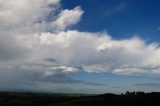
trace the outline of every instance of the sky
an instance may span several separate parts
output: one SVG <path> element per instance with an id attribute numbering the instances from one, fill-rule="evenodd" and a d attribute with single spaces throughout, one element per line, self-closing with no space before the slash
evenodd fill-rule
<path id="1" fill-rule="evenodd" d="M 43 92 L 83 93 L 90 93 L 94 94 L 107 93 L 123 93 L 127 91 L 143 91 L 145 92 L 160 91 L 160 48 L 159 43 L 160 35 L 160 13 L 159 15 L 160 7 L 160 1 L 156 0 L 155 1 L 149 0 L 13 0 L 0 0 L 0 91 L 9 90 L 27 90 Z"/>

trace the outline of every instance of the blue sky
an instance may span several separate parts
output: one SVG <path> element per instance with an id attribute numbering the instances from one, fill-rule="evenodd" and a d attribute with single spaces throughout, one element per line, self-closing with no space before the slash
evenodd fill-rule
<path id="1" fill-rule="evenodd" d="M 155 42 L 159 42 L 160 36 L 159 37 L 160 31 L 158 29 L 160 25 L 160 15 L 159 13 L 160 9 L 159 4 L 160 6 L 160 1 L 156 0 L 157 1 L 145 0 L 70 0 L 69 2 L 65 0 L 62 0 L 62 4 L 63 8 L 73 9 L 76 6 L 81 6 L 84 11 L 85 11 L 80 22 L 72 28 L 77 29 L 81 31 L 97 32 L 101 31 L 105 31 L 109 33 L 113 38 L 118 39 L 126 39 L 130 38 L 134 36 L 137 36 L 143 39 L 148 43 Z M 153 90 L 158 91 L 160 88 L 160 86 L 156 86 L 156 84 L 160 84 L 158 79 L 156 79 L 160 76 L 149 75 L 137 76 L 128 76 L 109 74 L 110 73 L 104 74 L 90 74 L 83 72 L 81 72 L 81 73 L 77 75 L 79 79 L 88 80 L 92 82 L 101 83 L 105 84 L 106 85 L 97 87 L 97 92 L 114 92 L 118 93 L 127 91 L 128 90 L 155 91 Z M 135 87 L 136 83 L 146 83 L 146 86 L 142 84 L 141 86 L 136 86 Z M 154 85 L 155 84 L 156 87 L 153 87 Z"/>
<path id="2" fill-rule="evenodd" d="M 72 29 L 77 29 L 81 31 L 97 32 L 102 31 L 107 31 L 113 38 L 118 39 L 124 39 L 129 38 L 135 36 L 137 36 L 147 41 L 147 43 L 154 42 L 159 42 L 160 36 L 159 37 L 160 31 L 158 29 L 160 25 L 160 16 L 159 11 L 160 9 L 159 4 L 160 6 L 160 1 L 156 0 L 157 1 L 145 0 L 76 0 L 70 0 L 70 2 L 66 1 L 67 0 L 62 0 L 62 6 L 65 8 L 73 8 L 76 6 L 81 6 L 82 8 L 85 12 L 81 20 L 78 25 L 77 25 Z M 158 79 L 153 81 L 154 77 L 155 79 L 160 76 L 149 75 L 139 76 L 123 76 L 108 74 L 110 73 L 104 74 L 88 74 L 84 72 L 85 73 L 81 72 L 78 78 L 80 79 L 84 79 L 88 80 L 92 82 L 102 83 L 106 85 L 98 87 L 98 90 L 101 92 L 114 92 L 118 93 L 127 91 L 128 90 L 132 90 L 132 91 L 136 90 L 147 91 L 158 91 L 160 88 L 160 86 L 152 87 L 155 85 L 149 85 L 151 83 L 156 83 L 160 84 Z M 136 83 L 146 83 L 146 86 L 136 86 L 135 87 Z M 148 86 L 147 85 L 148 82 Z"/>
<path id="3" fill-rule="evenodd" d="M 105 93 L 109 92 L 114 93 L 120 93 L 128 91 L 143 91 L 148 92 L 160 90 L 160 48 L 159 43 L 160 35 L 160 13 L 159 15 L 160 7 L 160 1 L 158 0 L 153 1 L 149 0 L 40 0 L 13 0 L 0 1 L 0 15 L 0 90 L 28 90 L 54 92 L 77 93 Z"/>
<path id="4" fill-rule="evenodd" d="M 157 1 L 145 0 L 72 0 L 69 2 L 65 0 L 62 0 L 62 4 L 64 8 L 73 8 L 76 6 L 82 6 L 82 8 L 85 12 L 80 22 L 75 28 L 80 30 L 81 31 L 89 31 L 93 32 L 102 31 L 106 31 L 110 34 L 115 38 L 119 39 L 128 38 L 132 37 L 134 34 L 148 41 L 157 41 L 159 38 L 160 31 L 156 29 L 159 27 L 160 23 L 160 17 L 159 12 L 160 8 L 159 7 L 160 1 L 156 0 Z"/>

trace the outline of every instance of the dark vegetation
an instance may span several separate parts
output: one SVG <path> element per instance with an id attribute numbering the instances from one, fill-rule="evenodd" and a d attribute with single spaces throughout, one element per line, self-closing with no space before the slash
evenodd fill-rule
<path id="1" fill-rule="evenodd" d="M 11 92 L 0 92 L 0 106 L 144 106 L 142 105 L 149 106 L 160 106 L 160 93 L 154 92 L 150 93 L 136 92 L 126 92 L 126 94 L 117 95 L 113 94 L 92 95 L 88 95 L 72 94 L 58 94 L 40 93 L 29 93 Z"/>

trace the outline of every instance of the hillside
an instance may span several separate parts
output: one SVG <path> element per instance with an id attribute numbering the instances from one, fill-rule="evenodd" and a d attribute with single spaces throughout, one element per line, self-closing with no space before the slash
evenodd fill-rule
<path id="1" fill-rule="evenodd" d="M 75 95 L 57 94 L 39 93 L 28 93 L 10 92 L 1 92 L 0 95 L 0 106 L 130 106 L 145 105 L 155 106 L 160 105 L 159 99 L 160 97 L 160 93 L 153 92 L 151 93 L 135 92 L 131 92 L 133 93 L 128 92 L 125 94 L 118 95 L 112 94 L 93 95 L 92 96 L 82 95 Z"/>

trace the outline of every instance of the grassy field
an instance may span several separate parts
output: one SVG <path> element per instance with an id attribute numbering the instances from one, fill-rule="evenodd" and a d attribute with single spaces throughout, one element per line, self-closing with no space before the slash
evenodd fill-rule
<path id="1" fill-rule="evenodd" d="M 160 93 L 152 93 L 134 92 L 130 93 L 128 92 L 125 94 L 118 95 L 112 94 L 94 95 L 90 95 L 72 94 L 61 94 L 37 93 L 33 93 L 7 92 L 0 92 L 0 106 L 138 106 L 142 105 L 151 106 L 156 106 L 160 105 Z"/>

